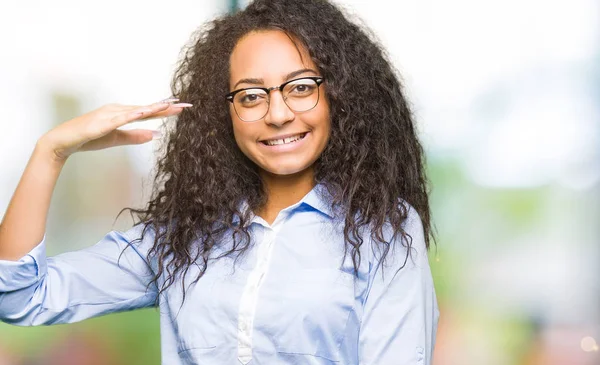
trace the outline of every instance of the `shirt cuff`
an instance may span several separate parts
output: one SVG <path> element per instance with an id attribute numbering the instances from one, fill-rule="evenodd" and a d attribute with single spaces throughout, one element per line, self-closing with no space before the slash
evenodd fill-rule
<path id="1" fill-rule="evenodd" d="M 41 280 L 46 274 L 47 268 L 45 241 L 46 237 L 44 234 L 42 241 L 27 254 L 17 261 L 0 260 L 0 293 L 13 291 L 25 288 L 30 286 Z"/>

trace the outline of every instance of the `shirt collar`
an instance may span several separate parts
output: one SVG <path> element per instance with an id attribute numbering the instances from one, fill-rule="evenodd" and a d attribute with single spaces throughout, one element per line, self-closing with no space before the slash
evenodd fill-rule
<path id="1" fill-rule="evenodd" d="M 300 200 L 299 204 L 305 204 L 322 213 L 326 215 L 331 218 L 334 218 L 335 212 L 331 206 L 332 197 L 327 188 L 323 183 L 319 183 L 306 195 Z"/>
<path id="2" fill-rule="evenodd" d="M 332 197 L 327 188 L 323 183 L 319 183 L 310 191 L 297 203 L 293 205 L 295 210 L 298 206 L 306 205 L 324 214 L 330 218 L 334 218 L 337 211 L 337 209 L 332 209 L 331 205 Z M 245 213 L 249 208 L 247 201 L 243 201 L 240 205 L 240 212 Z M 239 224 L 239 217 L 235 216 L 233 220 L 233 224 Z M 253 216 L 252 220 L 254 220 Z"/>

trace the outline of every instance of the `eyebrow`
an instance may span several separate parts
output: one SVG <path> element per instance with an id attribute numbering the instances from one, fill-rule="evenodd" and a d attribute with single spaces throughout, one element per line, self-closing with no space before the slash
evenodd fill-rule
<path id="1" fill-rule="evenodd" d="M 285 81 L 287 81 L 299 75 L 306 73 L 312 73 L 316 75 L 318 74 L 315 70 L 307 68 L 303 68 L 305 69 L 302 69 L 291 72 L 285 76 Z M 245 79 L 241 79 L 234 85 L 233 89 L 237 89 L 235 88 L 240 84 L 244 83 L 249 84 L 264 85 L 264 80 L 259 78 L 243 78 Z"/>

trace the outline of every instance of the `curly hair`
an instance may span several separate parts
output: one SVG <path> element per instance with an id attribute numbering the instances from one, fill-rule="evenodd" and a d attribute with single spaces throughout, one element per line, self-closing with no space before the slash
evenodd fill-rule
<path id="1" fill-rule="evenodd" d="M 157 232 L 147 258 L 158 258 L 158 269 L 151 283 L 156 283 L 163 274 L 166 278 L 160 289 L 160 294 L 174 283 L 179 274 L 184 278 L 191 265 L 198 265 L 200 272 L 194 282 L 202 276 L 208 267 L 210 254 L 216 246 L 224 249 L 222 256 L 243 254 L 251 242 L 249 227 L 253 212 L 266 203 L 267 197 L 256 166 L 239 149 L 234 139 L 232 121 L 224 95 L 229 92 L 229 58 L 237 42 L 249 32 L 275 29 L 285 32 L 297 45 L 305 48 L 324 78 L 330 108 L 331 130 L 328 144 L 314 165 L 315 183 L 322 183 L 328 190 L 328 205 L 342 209 L 345 244 L 344 258 L 350 253 L 356 274 L 361 259 L 359 249 L 364 241 L 363 228 L 369 228 L 370 239 L 382 248 L 382 260 L 389 250 L 390 240 L 384 239 L 384 225 L 391 227 L 394 238 L 401 237 L 402 244 L 410 248 L 411 239 L 402 228 L 411 205 L 422 219 L 427 249 L 433 237 L 430 225 L 430 212 L 422 146 L 418 140 L 412 116 L 399 79 L 381 46 L 363 29 L 349 20 L 337 7 L 325 0 L 256 0 L 243 10 L 214 20 L 198 30 L 184 49 L 171 85 L 173 96 L 195 105 L 179 114 L 157 163 L 152 196 L 145 209 L 129 209 L 144 225 L 142 237 L 150 230 Z M 226 234 L 231 236 L 226 247 L 220 247 Z M 185 299 L 185 279 L 181 283 Z"/>

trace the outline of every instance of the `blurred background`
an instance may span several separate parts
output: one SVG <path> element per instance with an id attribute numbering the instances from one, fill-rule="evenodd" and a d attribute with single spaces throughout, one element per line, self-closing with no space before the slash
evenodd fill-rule
<path id="1" fill-rule="evenodd" d="M 441 312 L 434 365 L 583 365 L 600 364 L 600 98 L 600 3 L 595 0 L 484 0 L 368 0 L 337 0 L 354 18 L 373 29 L 403 78 L 427 152 L 432 191 L 433 214 L 438 241 L 429 254 Z M 3 3 L 0 20 L 0 214 L 4 212 L 37 139 L 53 126 L 108 103 L 146 104 L 169 97 L 169 82 L 182 46 L 201 23 L 247 3 L 233 0 L 105 1 L 30 0 Z M 49 255 L 92 245 L 111 229 L 127 229 L 132 222 L 126 217 L 114 220 L 124 206 L 140 206 L 148 197 L 154 154 L 160 140 L 145 145 L 81 154 L 69 160 L 61 176 L 52 203 L 47 234 Z M 66 326 L 19 328 L 0 323 L 0 365 L 51 364 L 160 364 L 158 311 L 145 310 L 97 318 Z M 143 122 L 143 127 L 164 128 L 168 121 Z"/>

